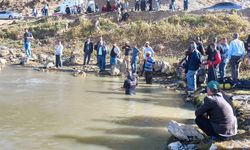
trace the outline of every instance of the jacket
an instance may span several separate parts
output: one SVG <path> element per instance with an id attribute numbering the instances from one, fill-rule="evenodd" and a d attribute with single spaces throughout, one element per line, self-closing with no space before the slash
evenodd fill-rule
<path id="1" fill-rule="evenodd" d="M 198 70 L 202 62 L 201 55 L 201 54 L 198 50 L 194 50 L 188 57 L 187 64 L 187 70 L 191 70 L 194 71 Z"/>
<path id="2" fill-rule="evenodd" d="M 93 43 L 91 42 L 88 44 L 86 41 L 84 44 L 84 52 L 87 53 L 92 53 L 93 51 Z"/>
<path id="3" fill-rule="evenodd" d="M 215 95 L 205 97 L 204 102 L 204 104 L 199 107 L 195 112 L 195 114 L 198 118 L 198 116 L 203 116 L 206 112 L 209 117 L 210 121 L 210 122 L 215 132 L 218 134 L 231 136 L 236 134 L 237 130 L 237 120 L 234 114 L 232 106 L 229 104 L 222 94 L 223 93 L 216 93 L 218 94 L 213 94 Z"/>

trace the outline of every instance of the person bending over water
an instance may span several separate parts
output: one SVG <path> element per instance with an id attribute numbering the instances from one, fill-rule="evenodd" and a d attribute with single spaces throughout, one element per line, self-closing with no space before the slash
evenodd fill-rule
<path id="1" fill-rule="evenodd" d="M 127 77 L 127 78 L 124 82 L 123 88 L 125 89 L 125 94 L 128 95 L 135 95 L 136 93 L 136 89 L 137 83 L 136 74 L 131 75 L 130 73 Z"/>
<path id="2" fill-rule="evenodd" d="M 230 105 L 224 97 L 219 88 L 219 83 L 216 81 L 211 81 L 208 83 L 207 90 L 207 95 L 204 100 L 204 104 L 199 107 L 195 112 L 196 117 L 195 121 L 198 126 L 207 136 L 212 136 L 210 137 L 214 140 L 218 139 L 222 139 L 233 136 L 237 134 L 237 120 L 234 114 L 232 106 Z"/>

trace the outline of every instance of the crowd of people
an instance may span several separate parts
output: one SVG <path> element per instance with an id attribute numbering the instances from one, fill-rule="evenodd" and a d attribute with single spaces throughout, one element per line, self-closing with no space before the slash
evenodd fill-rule
<path id="1" fill-rule="evenodd" d="M 204 102 L 195 112 L 196 117 L 195 121 L 199 128 L 207 135 L 214 139 L 224 139 L 236 135 L 237 131 L 237 121 L 233 109 L 228 100 L 228 98 L 220 89 L 219 81 L 223 81 L 226 76 L 226 68 L 229 61 L 230 63 L 232 81 L 237 82 L 239 78 L 240 63 L 247 57 L 249 64 L 250 56 L 250 34 L 245 43 L 239 39 L 239 33 L 233 33 L 233 40 L 228 44 L 227 38 L 225 37 L 218 41 L 217 38 L 213 38 L 205 50 L 201 37 L 194 38 L 190 43 L 185 57 L 179 65 L 185 69 L 187 85 L 187 90 L 190 95 L 197 90 L 197 74 L 200 68 L 208 68 L 207 95 L 204 100 Z M 130 44 L 130 42 L 125 42 L 121 48 L 114 42 L 110 51 L 105 41 L 101 38 L 95 43 L 89 38 L 84 42 L 83 47 L 84 56 L 83 65 L 89 65 L 93 52 L 96 51 L 96 58 L 100 73 L 105 72 L 106 66 L 107 55 L 110 55 L 110 65 L 111 69 L 117 65 L 119 58 L 122 58 L 127 70 L 127 77 L 122 87 L 125 89 L 125 94 L 132 95 L 136 94 L 136 87 L 138 84 L 137 77 L 143 73 L 145 77 L 146 84 L 152 84 L 155 61 L 155 52 L 147 41 L 141 51 L 136 44 Z M 55 49 L 56 63 L 56 67 L 58 68 L 62 67 L 62 56 L 64 47 L 61 40 L 57 40 Z M 27 57 L 31 58 L 31 41 L 33 38 L 32 33 L 26 29 L 24 35 L 24 46 Z M 143 60 L 143 70 L 138 70 L 137 64 L 141 60 Z M 218 71 L 220 75 L 220 78 L 217 77 Z"/>
<path id="2" fill-rule="evenodd" d="M 214 81 L 225 82 L 226 78 L 226 69 L 229 62 L 231 69 L 231 74 L 232 82 L 236 84 L 239 80 L 240 65 L 244 58 L 249 58 L 250 51 L 249 46 L 249 38 L 245 43 L 239 39 L 239 34 L 235 33 L 233 36 L 233 40 L 229 44 L 226 37 L 218 41 L 217 38 L 213 38 L 206 49 L 205 49 L 203 44 L 201 38 L 197 37 L 197 38 L 190 42 L 190 46 L 186 52 L 186 57 L 180 62 L 180 66 L 185 70 L 186 75 L 188 92 L 190 96 L 196 91 L 198 82 L 197 80 L 199 75 L 199 70 L 206 68 L 208 69 L 207 77 L 208 75 L 207 81 Z"/>
<path id="3" fill-rule="evenodd" d="M 90 1 L 85 7 L 83 4 L 71 6 L 67 5 L 64 11 L 67 15 L 75 14 L 90 13 L 103 12 L 101 13 L 110 12 L 116 12 L 123 18 L 125 13 L 127 15 L 130 10 L 139 11 L 160 11 L 164 0 L 135 0 L 134 5 L 135 6 L 130 6 L 129 0 L 116 0 L 112 1 L 110 0 L 106 0 L 106 4 L 102 6 L 99 8 L 98 4 L 93 1 Z M 47 1 L 46 4 L 41 8 L 41 12 L 42 16 L 48 16 L 49 14 L 49 4 Z M 177 0 L 170 0 L 169 6 L 169 10 L 174 11 L 178 10 L 177 9 Z M 189 0 L 183 0 L 183 11 L 187 11 L 189 7 Z M 39 13 L 39 12 L 36 6 L 35 5 L 32 9 L 32 16 L 37 17 Z M 55 12 L 57 11 L 56 9 Z"/>

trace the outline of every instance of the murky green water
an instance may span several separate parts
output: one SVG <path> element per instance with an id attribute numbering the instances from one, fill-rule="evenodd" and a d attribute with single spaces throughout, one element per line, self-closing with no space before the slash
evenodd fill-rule
<path id="1" fill-rule="evenodd" d="M 122 80 L 118 78 L 100 77 L 93 76 L 85 78 L 77 78 L 65 73 L 46 73 L 36 72 L 29 69 L 14 68 L 8 67 L 0 71 L 0 149 L 3 150 L 112 150 L 157 150 L 163 149 L 169 136 L 165 127 L 168 121 L 172 119 L 179 120 L 193 119 L 193 111 L 189 109 L 192 106 L 187 106 L 183 102 L 175 93 L 167 91 L 157 86 L 147 86 L 144 84 L 140 84 L 136 96 L 125 96 L 121 90 Z"/>

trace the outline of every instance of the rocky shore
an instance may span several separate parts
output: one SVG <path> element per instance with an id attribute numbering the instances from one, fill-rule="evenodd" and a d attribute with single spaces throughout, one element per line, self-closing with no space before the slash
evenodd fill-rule
<path id="1" fill-rule="evenodd" d="M 236 136 L 231 138 L 226 141 L 216 142 L 212 142 L 206 137 L 195 127 L 191 125 L 186 125 L 178 123 L 174 121 L 169 122 L 168 126 L 168 130 L 170 134 L 174 137 L 169 144 L 168 148 L 173 150 L 177 150 L 184 149 L 182 150 L 209 149 L 250 149 L 250 91 L 229 90 L 225 92 L 231 93 L 232 101 L 237 114 L 238 121 L 239 125 L 239 134 Z M 33 53 L 32 59 L 27 59 L 24 52 L 19 49 L 10 49 L 4 46 L 0 46 L 0 70 L 6 65 L 21 65 L 25 67 L 30 67 L 37 71 L 48 71 L 67 72 L 71 73 L 74 77 L 85 77 L 89 74 L 98 74 L 98 67 L 95 65 L 82 66 L 82 56 L 73 53 L 69 55 L 64 56 L 64 67 L 60 69 L 56 69 L 54 65 L 55 60 L 55 56 L 52 54 L 37 53 Z M 154 82 L 160 84 L 164 88 L 172 89 L 181 94 L 185 95 L 184 90 L 185 82 L 177 80 L 175 76 L 175 68 L 167 62 L 161 60 L 157 60 L 155 71 L 157 72 L 155 77 Z M 107 72 L 103 75 L 122 76 L 126 73 L 125 65 L 121 59 L 119 59 L 118 63 L 115 67 L 109 68 Z M 193 100 L 189 101 L 190 102 L 197 106 L 201 103 L 205 94 L 198 92 Z M 92 60 L 90 64 L 95 64 L 96 62 Z M 142 69 L 142 65 L 139 65 L 139 69 Z"/>

